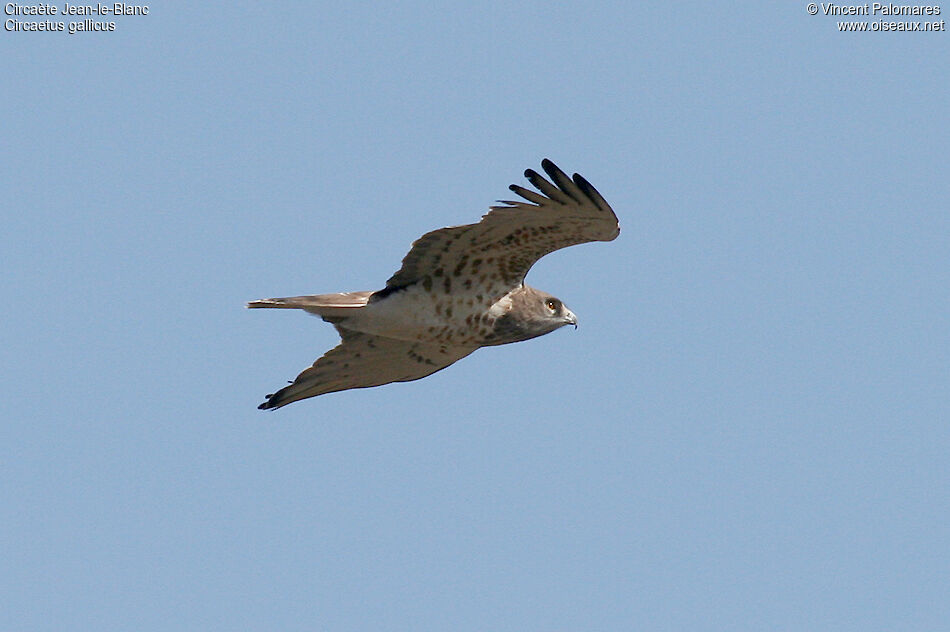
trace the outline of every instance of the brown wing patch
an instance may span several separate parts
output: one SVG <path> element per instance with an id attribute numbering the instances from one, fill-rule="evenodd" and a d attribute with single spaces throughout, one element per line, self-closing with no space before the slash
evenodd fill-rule
<path id="1" fill-rule="evenodd" d="M 292 384 L 271 395 L 258 407 L 262 409 L 275 409 L 299 400 L 331 392 L 376 386 L 399 381 L 410 381 L 422 378 L 450 365 L 476 350 L 476 346 L 464 347 L 403 341 L 354 332 L 340 329 L 343 339 L 339 345 L 329 351 L 316 361 L 313 366 L 300 373 Z"/>
<path id="2" fill-rule="evenodd" d="M 525 176 L 541 193 L 513 184 L 509 189 L 528 201 L 503 201 L 489 211 L 479 223 L 439 229 L 425 234 L 415 242 L 403 261 L 402 266 L 387 282 L 387 287 L 401 287 L 421 281 L 426 290 L 430 291 L 431 283 L 426 277 L 443 278 L 441 289 L 446 293 L 471 289 L 477 283 L 492 299 L 502 295 L 521 282 L 532 265 L 542 256 L 560 248 L 591 241 L 610 241 L 620 233 L 616 216 L 601 195 L 583 178 L 577 174 L 570 178 L 546 158 L 541 164 L 551 181 L 532 170 L 526 170 Z M 452 284 L 449 277 L 462 279 L 464 283 Z"/>

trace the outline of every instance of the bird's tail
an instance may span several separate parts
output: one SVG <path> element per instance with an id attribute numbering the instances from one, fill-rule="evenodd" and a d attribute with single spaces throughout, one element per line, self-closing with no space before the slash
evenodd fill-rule
<path id="1" fill-rule="evenodd" d="M 344 318 L 353 314 L 353 310 L 362 308 L 366 305 L 373 292 L 369 291 L 360 291 L 317 295 L 264 299 L 252 301 L 247 304 L 247 308 L 268 308 L 301 309 L 324 318 L 332 322 L 333 319 Z"/>

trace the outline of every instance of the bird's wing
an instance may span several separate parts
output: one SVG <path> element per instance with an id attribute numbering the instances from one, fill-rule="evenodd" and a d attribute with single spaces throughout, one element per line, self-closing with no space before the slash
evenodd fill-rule
<path id="1" fill-rule="evenodd" d="M 491 295 L 491 302 L 521 283 L 531 266 L 542 256 L 560 248 L 592 241 L 611 241 L 619 235 L 618 218 L 604 199 L 579 173 L 570 178 L 549 160 L 544 159 L 542 166 L 552 183 L 530 168 L 524 175 L 540 193 L 512 184 L 509 189 L 527 201 L 502 201 L 491 209 L 478 223 L 440 229 L 427 233 L 414 242 L 401 267 L 387 282 L 386 293 L 420 282 L 430 289 L 434 287 L 448 293 L 462 281 L 470 291 Z"/>
<path id="2" fill-rule="evenodd" d="M 351 331 L 338 327 L 342 337 L 341 343 L 318 359 L 313 366 L 300 373 L 292 384 L 268 396 L 266 401 L 260 405 L 259 409 L 274 409 L 302 399 L 336 391 L 377 386 L 393 382 L 411 381 L 427 376 L 448 366 L 475 351 L 478 347 L 460 347 L 404 341 Z"/>

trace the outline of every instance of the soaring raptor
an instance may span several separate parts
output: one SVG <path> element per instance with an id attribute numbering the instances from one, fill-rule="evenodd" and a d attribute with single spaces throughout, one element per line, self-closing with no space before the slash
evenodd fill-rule
<path id="1" fill-rule="evenodd" d="M 529 169 L 523 174 L 539 193 L 514 184 L 508 188 L 526 201 L 501 201 L 477 223 L 438 229 L 415 240 L 401 267 L 380 290 L 265 299 L 249 302 L 247 308 L 301 308 L 333 324 L 343 340 L 300 374 L 291 384 L 268 396 L 259 409 L 275 409 L 299 400 L 331 392 L 420 379 L 442 369 L 482 347 L 522 341 L 546 334 L 568 324 L 577 326 L 577 318 L 559 299 L 523 283 L 529 268 L 544 255 L 564 247 L 594 241 L 612 241 L 620 232 L 617 217 L 603 197 L 578 173 L 570 178 L 547 158 L 540 164 L 552 181 Z"/>

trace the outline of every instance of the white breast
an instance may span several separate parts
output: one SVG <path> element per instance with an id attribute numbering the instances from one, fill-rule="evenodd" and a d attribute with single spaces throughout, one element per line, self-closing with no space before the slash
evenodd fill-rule
<path id="1" fill-rule="evenodd" d="M 343 326 L 349 329 L 397 339 L 417 341 L 437 341 L 443 343 L 459 343 L 464 340 L 469 341 L 480 323 L 475 322 L 474 317 L 480 317 L 485 311 L 485 306 L 476 304 L 472 296 L 457 296 L 426 291 L 416 284 L 402 291 L 395 292 L 383 299 L 370 303 L 347 319 Z"/>

